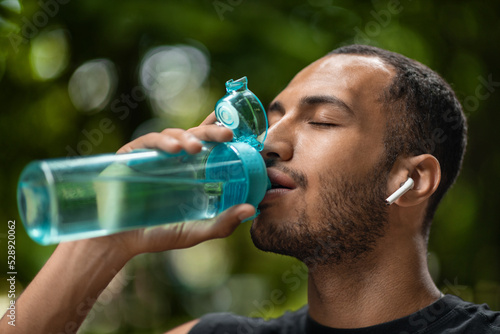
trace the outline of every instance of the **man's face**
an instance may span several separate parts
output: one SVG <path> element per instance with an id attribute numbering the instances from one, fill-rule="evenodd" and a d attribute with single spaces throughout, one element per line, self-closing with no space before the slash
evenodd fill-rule
<path id="1" fill-rule="evenodd" d="M 332 262 L 341 263 L 355 259 L 372 249 L 377 239 L 384 234 L 386 215 L 385 199 L 387 173 L 385 169 L 384 134 L 387 119 L 382 100 L 383 90 L 391 83 L 393 71 L 378 58 L 353 55 L 333 55 L 319 60 L 301 71 L 274 100 L 268 109 L 269 130 L 263 155 L 268 165 L 268 174 L 274 186 L 266 195 L 259 207 L 261 213 L 252 225 L 252 237 L 256 245 L 261 249 L 294 256 L 304 261 Z"/>

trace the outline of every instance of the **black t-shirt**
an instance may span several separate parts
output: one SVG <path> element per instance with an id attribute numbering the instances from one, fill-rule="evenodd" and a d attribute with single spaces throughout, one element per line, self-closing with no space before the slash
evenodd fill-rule
<path id="1" fill-rule="evenodd" d="M 500 312 L 492 312 L 486 304 L 478 305 L 466 302 L 455 296 L 447 295 L 423 309 L 408 316 L 385 323 L 369 327 L 354 329 L 338 329 L 322 326 L 310 318 L 308 314 L 308 307 L 306 306 L 295 312 L 287 312 L 282 316 L 276 319 L 266 320 L 239 316 L 229 313 L 219 313 L 209 314 L 201 318 L 198 324 L 193 327 L 189 334 L 294 334 L 298 333 L 317 334 L 411 334 L 428 334 L 437 333 L 442 334 L 469 333 L 473 334 L 500 333 Z"/>

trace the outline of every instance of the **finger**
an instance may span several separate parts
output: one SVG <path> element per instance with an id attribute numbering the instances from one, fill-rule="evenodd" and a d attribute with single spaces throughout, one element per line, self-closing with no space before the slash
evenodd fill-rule
<path id="1" fill-rule="evenodd" d="M 207 117 L 201 124 L 202 125 L 214 124 L 217 120 L 216 118 L 215 111 L 214 111 L 209 115 Z"/>
<path id="2" fill-rule="evenodd" d="M 191 133 L 187 131 L 184 131 L 181 135 L 179 139 L 179 141 L 183 149 L 187 152 L 191 154 L 194 154 L 200 152 L 202 148 L 202 144 L 201 140 Z"/>
<path id="3" fill-rule="evenodd" d="M 202 141 L 223 142 L 229 141 L 233 138 L 233 134 L 230 129 L 212 124 L 197 127 L 186 130 L 178 129 L 166 129 L 161 133 L 174 137 L 178 139 L 183 149 L 192 154 L 200 152 L 202 148 Z"/>
<path id="4" fill-rule="evenodd" d="M 249 204 L 242 204 L 231 207 L 220 214 L 215 224 L 211 226 L 210 238 L 223 238 L 228 236 L 232 234 L 237 227 L 240 226 L 243 221 L 255 215 L 256 211 L 255 207 Z"/>
<path id="5" fill-rule="evenodd" d="M 160 251 L 172 249 L 179 249 L 191 247 L 205 241 L 213 239 L 226 237 L 232 234 L 239 225 L 246 219 L 252 217 L 255 213 L 255 208 L 249 204 L 242 204 L 231 207 L 218 216 L 216 221 L 197 221 L 154 227 L 145 231 L 145 234 L 160 236 L 167 231 L 166 238 L 161 237 L 161 246 L 155 248 L 154 243 L 148 243 L 145 250 L 140 250 L 139 253 L 143 252 Z"/>
<path id="6" fill-rule="evenodd" d="M 150 133 L 140 137 L 125 145 L 118 150 L 117 153 L 128 153 L 134 150 L 141 149 L 159 149 L 167 152 L 174 153 L 179 152 L 182 148 L 181 144 L 179 140 L 173 137 L 158 133 Z"/>
<path id="7" fill-rule="evenodd" d="M 201 140 L 217 142 L 225 142 L 229 141 L 233 138 L 233 134 L 230 129 L 213 124 L 201 126 L 187 130 L 172 128 L 166 129 L 159 133 L 150 133 L 136 139 L 120 148 L 116 153 L 127 153 L 137 149 L 159 149 L 171 153 L 176 153 L 183 149 L 190 154 L 194 154 L 200 152 L 202 148 Z"/>
<path id="8" fill-rule="evenodd" d="M 218 126 L 214 124 L 209 125 L 203 125 L 188 130 L 188 132 L 192 134 L 198 138 L 205 141 L 220 142 L 226 142 L 232 140 L 233 136 L 233 132 L 229 128 Z"/>

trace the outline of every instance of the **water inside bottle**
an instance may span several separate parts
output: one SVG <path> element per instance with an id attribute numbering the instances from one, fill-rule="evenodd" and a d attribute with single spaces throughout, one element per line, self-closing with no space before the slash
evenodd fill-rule
<path id="1" fill-rule="evenodd" d="M 70 175 L 50 186 L 39 177 L 20 184 L 20 207 L 28 226 L 33 222 L 28 231 L 33 239 L 43 244 L 101 236 L 124 230 L 175 222 L 208 219 L 212 218 L 235 203 L 243 201 L 247 186 L 244 178 L 233 178 L 222 182 L 208 179 L 185 179 L 149 176 L 144 174 L 131 177 L 129 166 L 118 164 L 109 167 L 99 175 L 91 178 L 86 176 Z"/>

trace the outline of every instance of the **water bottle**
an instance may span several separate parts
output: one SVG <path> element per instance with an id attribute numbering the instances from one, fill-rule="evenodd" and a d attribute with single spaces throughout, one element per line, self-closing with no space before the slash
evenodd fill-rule
<path id="1" fill-rule="evenodd" d="M 233 205 L 247 203 L 257 206 L 264 196 L 269 184 L 265 164 L 260 154 L 267 132 L 267 118 L 261 102 L 247 87 L 247 78 L 226 82 L 227 94 L 216 103 L 215 112 L 219 125 L 231 128 L 234 134 L 233 141 L 224 143 L 204 142 L 200 153 L 190 155 L 184 151 L 174 154 L 157 150 L 143 149 L 124 154 L 108 154 L 68 159 L 54 159 L 31 162 L 22 172 L 18 185 L 18 205 L 21 218 L 30 237 L 41 245 L 101 236 L 132 229 L 154 226 L 169 223 L 203 220 L 212 218 Z"/>

